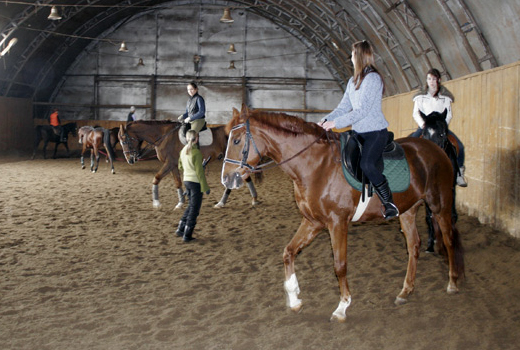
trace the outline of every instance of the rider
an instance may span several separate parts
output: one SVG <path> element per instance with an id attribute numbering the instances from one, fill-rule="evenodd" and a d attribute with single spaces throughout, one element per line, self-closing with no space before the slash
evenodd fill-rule
<path id="1" fill-rule="evenodd" d="M 183 133 L 185 136 L 188 129 L 195 130 L 197 133 L 201 131 L 205 125 L 205 111 L 206 111 L 204 98 L 198 94 L 198 88 L 196 82 L 190 82 L 187 86 L 187 91 L 190 97 L 187 103 L 186 108 L 186 112 L 178 117 L 178 121 L 186 123 L 183 129 Z"/>
<path id="2" fill-rule="evenodd" d="M 49 123 L 53 128 L 56 135 L 59 135 L 60 139 L 60 142 L 65 142 L 64 131 L 62 125 L 61 127 L 61 122 L 59 116 L 58 109 L 54 108 L 52 113 L 49 115 L 48 119 Z"/>
<path id="3" fill-rule="evenodd" d="M 349 79 L 343 98 L 336 108 L 317 124 L 328 130 L 345 128 L 351 124 L 353 130 L 363 142 L 363 150 L 360 162 L 360 166 L 365 175 L 374 187 L 383 205 L 385 219 L 390 219 L 399 215 L 399 211 L 393 201 L 392 193 L 387 180 L 377 165 L 382 162 L 382 155 L 388 139 L 388 123 L 382 111 L 382 97 L 384 89 L 384 82 L 374 65 L 374 56 L 372 47 L 367 40 L 355 42 L 352 46 L 352 54 L 351 58 L 354 68 L 354 76 Z"/>
<path id="4" fill-rule="evenodd" d="M 202 203 L 203 193 L 210 194 L 210 189 L 205 176 L 203 165 L 202 154 L 197 146 L 198 142 L 198 133 L 194 130 L 188 130 L 186 135 L 187 143 L 180 152 L 178 167 L 183 173 L 183 179 L 184 185 L 189 196 L 189 204 L 184 213 L 179 223 L 176 234 L 183 237 L 184 242 L 188 242 L 194 240 L 192 236 L 194 228 L 195 227 Z"/>
<path id="5" fill-rule="evenodd" d="M 413 117 L 418 125 L 418 129 L 409 136 L 416 137 L 420 136 L 424 127 L 424 121 L 420 115 L 420 111 L 426 115 L 428 115 L 433 112 L 437 112 L 441 113 L 447 109 L 446 120 L 448 126 L 452 118 L 451 104 L 455 101 L 452 94 L 448 89 L 441 85 L 441 74 L 437 69 L 433 68 L 427 72 L 427 85 L 413 97 L 414 104 Z M 458 137 L 450 130 L 449 134 L 453 136 L 458 144 L 459 152 L 457 158 L 457 163 L 459 167 L 457 178 L 457 186 L 466 187 L 467 183 L 464 177 L 465 166 L 464 165 L 465 155 L 464 146 Z"/>

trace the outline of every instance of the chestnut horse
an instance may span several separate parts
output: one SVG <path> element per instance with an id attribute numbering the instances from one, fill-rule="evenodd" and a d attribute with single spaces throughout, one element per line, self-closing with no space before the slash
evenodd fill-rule
<path id="1" fill-rule="evenodd" d="M 116 173 L 113 164 L 114 159 L 115 161 L 115 154 L 110 137 L 111 131 L 100 127 L 84 126 L 78 130 L 78 142 L 82 144 L 81 161 L 82 169 L 85 169 L 84 160 L 84 154 L 87 149 L 91 149 L 91 158 L 90 169 L 93 173 L 97 172 L 100 156 L 100 150 L 103 145 L 107 153 L 107 157 L 110 163 L 112 175 Z"/>
<path id="2" fill-rule="evenodd" d="M 237 188 L 243 183 L 242 179 L 249 172 L 265 170 L 268 166 L 258 165 L 263 156 L 270 157 L 294 182 L 295 199 L 303 217 L 297 232 L 284 250 L 285 281 L 284 286 L 287 296 L 288 306 L 295 311 L 300 311 L 303 302 L 297 297 L 300 291 L 295 272 L 295 258 L 302 249 L 311 243 L 323 229 L 328 229 L 334 258 L 334 269 L 339 282 L 340 296 L 339 305 L 332 315 L 332 320 L 346 321 L 346 310 L 352 301 L 347 282 L 347 237 L 348 227 L 360 203 L 361 193 L 350 186 L 344 178 L 337 145 L 337 134 L 329 134 L 316 124 L 285 114 L 250 110 L 244 105 L 240 114 L 236 114 L 226 127 L 230 130 L 227 149 L 222 171 L 222 183 L 229 188 Z M 399 219 L 407 243 L 408 259 L 407 271 L 403 286 L 395 301 L 397 305 L 405 303 L 413 291 L 420 246 L 420 240 L 415 221 L 417 210 L 424 201 L 428 204 L 439 225 L 448 254 L 449 266 L 449 279 L 447 290 L 449 294 L 458 292 L 457 279 L 464 276 L 464 265 L 463 252 L 459 234 L 451 218 L 452 195 L 452 169 L 450 161 L 444 152 L 431 141 L 418 138 L 404 138 L 396 141 L 403 147 L 410 170 L 410 186 L 404 192 L 394 193 L 394 200 L 400 212 Z M 383 220 L 380 200 L 373 195 L 358 221 Z"/>
<path id="3" fill-rule="evenodd" d="M 164 177 L 170 173 L 173 175 L 175 185 L 177 189 L 179 202 L 174 209 L 180 209 L 185 202 L 185 198 L 179 171 L 178 168 L 178 160 L 180 152 L 184 146 L 179 139 L 178 132 L 182 124 L 177 122 L 169 121 L 147 121 L 139 120 L 120 126 L 118 136 L 121 145 L 126 159 L 129 164 L 133 164 L 139 160 L 140 143 L 145 141 L 150 145 L 154 147 L 158 158 L 163 164 L 159 170 L 155 175 L 152 184 L 152 192 L 153 208 L 160 208 L 159 191 L 159 184 Z M 227 136 L 225 132 L 225 126 L 210 127 L 213 135 L 213 141 L 211 145 L 199 147 L 205 160 L 223 158 L 227 143 Z M 252 203 L 254 205 L 258 204 L 257 195 L 253 183 L 249 180 L 248 184 L 250 192 L 253 198 Z M 223 207 L 230 192 L 225 192 L 221 200 L 216 207 Z"/>

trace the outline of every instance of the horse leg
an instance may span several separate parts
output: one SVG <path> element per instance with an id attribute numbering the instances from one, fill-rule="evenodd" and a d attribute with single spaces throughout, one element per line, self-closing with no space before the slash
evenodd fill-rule
<path id="1" fill-rule="evenodd" d="M 174 179 L 175 184 L 177 188 L 179 196 L 180 203 L 173 209 L 181 208 L 184 203 L 184 197 L 181 184 L 180 177 L 177 166 L 177 164 L 171 164 L 165 163 L 157 173 L 154 177 L 152 184 L 152 200 L 153 208 L 160 208 L 161 206 L 159 198 L 159 184 L 164 176 L 170 172 L 172 172 Z M 182 195 L 182 203 L 180 201 Z"/>
<path id="2" fill-rule="evenodd" d="M 351 302 L 351 295 L 348 287 L 347 276 L 347 245 L 348 223 L 347 221 L 341 221 L 329 228 L 334 259 L 334 269 L 338 280 L 340 291 L 340 301 L 338 306 L 331 316 L 331 321 L 345 322 L 346 318 L 346 311 Z"/>
<path id="3" fill-rule="evenodd" d="M 91 172 L 94 172 L 94 151 L 95 150 L 91 149 L 90 162 L 90 168 Z"/>
<path id="4" fill-rule="evenodd" d="M 435 232 L 434 227 L 432 221 L 432 214 L 431 210 L 426 203 L 425 207 L 425 211 L 426 215 L 425 214 L 425 219 L 428 229 L 428 238 L 427 249 L 424 251 L 430 253 L 434 252 L 435 238 Z"/>
<path id="5" fill-rule="evenodd" d="M 55 144 L 54 151 L 52 158 L 55 159 L 56 159 L 57 150 L 59 143 L 60 142 L 56 142 Z"/>
<path id="6" fill-rule="evenodd" d="M 397 305 L 401 305 L 406 303 L 409 295 L 413 292 L 416 274 L 420 245 L 421 243 L 416 224 L 416 215 L 421 202 L 418 202 L 407 211 L 399 216 L 403 233 L 405 236 L 407 244 L 408 256 L 408 262 L 407 271 L 401 292 L 399 294 L 396 298 L 394 303 Z"/>
<path id="7" fill-rule="evenodd" d="M 452 220 L 450 212 L 446 211 L 440 214 L 433 214 L 439 224 L 445 248 L 447 252 L 449 265 L 449 281 L 447 289 L 447 294 L 453 294 L 458 292 L 457 281 L 459 277 L 464 275 L 464 267 L 463 250 L 459 233 Z"/>
<path id="8" fill-rule="evenodd" d="M 246 184 L 250 192 L 252 199 L 252 205 L 254 206 L 259 204 L 260 203 L 257 198 L 257 193 L 253 182 L 250 176 L 245 180 L 246 182 Z"/>
<path id="9" fill-rule="evenodd" d="M 95 162 L 95 167 L 93 171 L 91 172 L 95 173 L 97 172 L 99 164 L 100 157 L 99 150 L 96 148 L 94 148 Z"/>
<path id="10" fill-rule="evenodd" d="M 220 200 L 217 204 L 215 204 L 214 208 L 223 208 L 226 204 L 228 198 L 232 190 L 226 188 L 223 194 L 221 199 Z"/>
<path id="11" fill-rule="evenodd" d="M 310 244 L 322 228 L 311 222 L 304 217 L 296 233 L 284 250 L 283 258 L 285 269 L 285 278 L 284 287 L 287 298 L 287 306 L 291 308 L 294 311 L 299 312 L 302 307 L 302 301 L 298 297 L 300 291 L 295 272 L 294 263 L 295 258 L 302 249 L 309 244 Z"/>
<path id="12" fill-rule="evenodd" d="M 85 144 L 83 144 L 81 155 L 80 161 L 81 163 L 81 168 L 84 169 L 85 169 L 84 158 L 84 154 L 86 150 Z"/>

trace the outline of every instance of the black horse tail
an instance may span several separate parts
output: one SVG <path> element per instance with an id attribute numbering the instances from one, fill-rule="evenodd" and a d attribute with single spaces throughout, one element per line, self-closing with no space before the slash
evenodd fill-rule
<path id="1" fill-rule="evenodd" d="M 110 130 L 105 128 L 103 128 L 103 140 L 105 148 L 107 151 L 113 163 L 116 159 L 116 157 L 115 152 L 110 139 Z"/>
<path id="2" fill-rule="evenodd" d="M 452 243 L 454 251 L 454 267 L 455 271 L 460 279 L 464 279 L 465 275 L 464 253 L 464 249 L 462 245 L 460 234 L 455 225 L 455 223 L 452 219 Z"/>

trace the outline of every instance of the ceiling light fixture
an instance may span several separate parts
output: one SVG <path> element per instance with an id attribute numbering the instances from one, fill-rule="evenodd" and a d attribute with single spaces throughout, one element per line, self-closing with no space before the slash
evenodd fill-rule
<path id="1" fill-rule="evenodd" d="M 18 39 L 16 38 L 12 38 L 9 42 L 7 46 L 0 52 L 0 57 L 2 57 L 8 53 L 12 46 L 13 46 L 17 43 Z"/>
<path id="2" fill-rule="evenodd" d="M 233 23 L 234 21 L 231 16 L 230 13 L 230 8 L 225 8 L 224 11 L 223 15 L 220 19 L 220 22 L 225 23 Z"/>
<path id="3" fill-rule="evenodd" d="M 59 14 L 56 6 L 52 6 L 50 14 L 48 17 L 49 20 L 61 20 L 62 18 Z"/>
<path id="4" fill-rule="evenodd" d="M 227 52 L 231 54 L 235 54 L 238 52 L 236 52 L 234 44 L 230 44 L 230 45 Z"/>
<path id="5" fill-rule="evenodd" d="M 144 63 L 142 58 L 139 58 L 137 66 L 144 66 Z"/>
<path id="6" fill-rule="evenodd" d="M 119 47 L 119 52 L 128 52 L 128 49 L 124 40 L 121 44 L 120 49 Z"/>
<path id="7" fill-rule="evenodd" d="M 234 63 L 234 61 L 230 61 L 230 63 L 228 69 L 234 70 L 235 68 L 236 70 Z"/>

